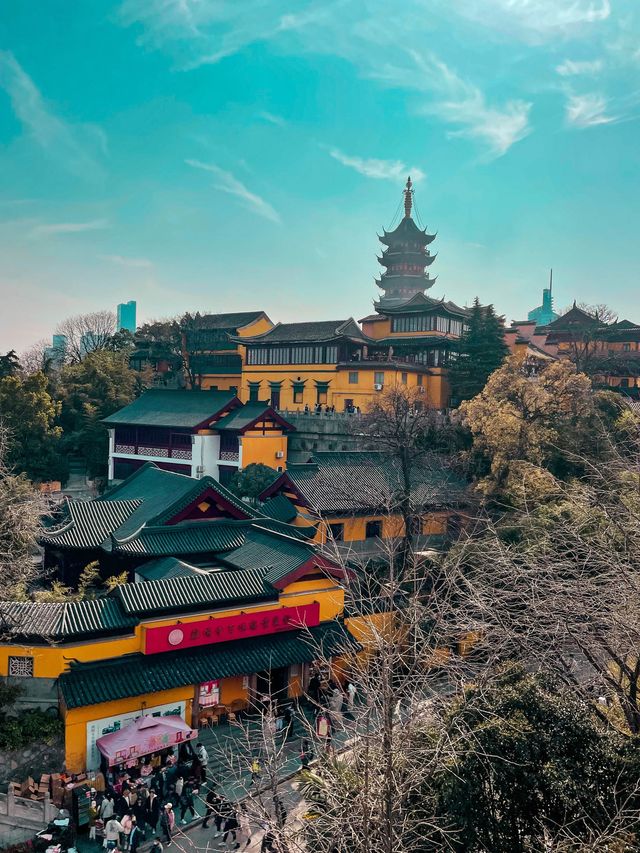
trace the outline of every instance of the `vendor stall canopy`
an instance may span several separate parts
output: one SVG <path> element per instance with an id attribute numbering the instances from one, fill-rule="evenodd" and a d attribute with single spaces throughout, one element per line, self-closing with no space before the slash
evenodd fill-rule
<path id="1" fill-rule="evenodd" d="M 126 762 L 131 759 L 146 755 L 175 746 L 197 737 L 197 731 L 188 726 L 179 716 L 161 716 L 143 715 L 122 729 L 105 735 L 96 741 L 96 745 L 101 753 L 107 760 L 109 766 Z"/>

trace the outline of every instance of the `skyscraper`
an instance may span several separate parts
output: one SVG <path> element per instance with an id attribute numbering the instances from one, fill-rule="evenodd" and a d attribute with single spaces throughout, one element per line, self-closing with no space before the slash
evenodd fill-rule
<path id="1" fill-rule="evenodd" d="M 118 304 L 117 309 L 117 330 L 119 331 L 124 329 L 135 335 L 136 329 L 136 301 L 131 300 L 130 302 Z"/>

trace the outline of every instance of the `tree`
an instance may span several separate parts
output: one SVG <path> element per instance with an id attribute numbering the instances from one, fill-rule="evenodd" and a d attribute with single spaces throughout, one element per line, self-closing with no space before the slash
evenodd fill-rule
<path id="1" fill-rule="evenodd" d="M 59 404 L 52 399 L 45 376 L 41 372 L 24 377 L 10 376 L 0 379 L 0 425 L 7 431 L 9 444 L 5 456 L 5 464 L 16 472 L 23 472 L 30 479 L 36 482 L 55 480 L 66 481 L 67 467 L 62 453 L 60 428 L 55 423 L 60 410 Z"/>
<path id="2" fill-rule="evenodd" d="M 433 449 L 451 446 L 452 441 L 443 437 L 451 434 L 451 427 L 433 410 L 424 404 L 424 400 L 417 390 L 401 383 L 388 388 L 376 398 L 357 426 L 362 439 L 371 449 L 384 452 L 388 460 L 388 488 L 380 498 L 382 507 L 390 514 L 399 514 L 402 520 L 402 529 L 399 533 L 408 559 L 415 550 L 416 537 L 420 532 L 424 505 L 429 503 L 428 488 L 423 485 L 430 480 L 421 476 L 426 470 L 445 467 L 447 462 Z M 368 500 L 375 496 L 367 495 Z"/>
<path id="3" fill-rule="evenodd" d="M 599 412 L 589 378 L 577 372 L 574 365 L 566 361 L 555 361 L 532 375 L 518 356 L 511 356 L 489 379 L 480 394 L 459 406 L 459 417 L 471 431 L 473 438 L 472 467 L 487 475 L 480 485 L 487 492 L 506 492 L 510 475 L 519 478 L 528 465 L 548 469 L 553 475 L 564 476 L 577 472 L 578 459 L 576 455 L 582 448 L 598 453 L 598 437 L 602 432 L 597 426 Z"/>
<path id="4" fill-rule="evenodd" d="M 448 377 L 453 400 L 457 402 L 475 397 L 483 388 L 489 376 L 501 365 L 508 354 L 508 347 L 505 341 L 503 319 L 497 316 L 492 305 L 481 306 L 477 297 L 466 321 L 464 330 L 459 343 L 457 355 L 450 365 Z"/>
<path id="5" fill-rule="evenodd" d="M 10 376 L 14 376 L 21 369 L 20 361 L 15 350 L 10 350 L 4 355 L 0 355 L 0 379 Z"/>
<path id="6" fill-rule="evenodd" d="M 493 679 L 466 688 L 462 697 L 449 703 L 442 720 L 454 752 L 431 779 L 439 817 L 452 830 L 453 846 L 458 852 L 490 850 L 494 853 L 523 853 L 531 850 L 556 849 L 556 843 L 569 833 L 574 840 L 589 839 L 595 830 L 606 830 L 612 817 L 624 807 L 637 809 L 640 804 L 637 786 L 638 759 L 637 746 L 631 755 L 617 732 L 601 728 L 585 703 L 551 679 L 530 674 L 512 665 L 502 668 Z"/>
<path id="7" fill-rule="evenodd" d="M 249 498 L 250 502 L 255 504 L 259 495 L 279 476 L 278 472 L 274 469 L 261 463 L 252 463 L 242 470 L 235 473 L 232 478 L 229 484 L 229 489 L 242 498 Z"/>
<path id="8" fill-rule="evenodd" d="M 25 590 L 38 578 L 38 568 L 33 556 L 37 553 L 37 540 L 41 530 L 41 518 L 46 509 L 44 501 L 23 474 L 14 475 L 7 463 L 10 447 L 7 429 L 0 429 L 0 573 L 3 585 L 3 599 L 22 598 Z M 0 629 L 3 616 L 0 611 Z"/>
<path id="9" fill-rule="evenodd" d="M 48 356 L 47 352 L 50 348 L 50 344 L 45 340 L 41 339 L 30 346 L 20 357 L 20 361 L 23 372 L 28 375 L 40 372 L 49 375 L 52 365 L 52 359 Z"/>
<path id="10" fill-rule="evenodd" d="M 76 364 L 82 362 L 85 357 L 91 353 L 107 348 L 116 331 L 116 315 L 110 311 L 103 310 L 95 312 L 75 315 L 64 320 L 56 327 L 56 333 L 65 337 L 65 361 L 70 364 Z"/>
<path id="11" fill-rule="evenodd" d="M 108 432 L 101 420 L 131 402 L 143 390 L 139 375 L 129 367 L 127 352 L 102 350 L 90 353 L 81 362 L 65 366 L 59 376 L 61 404 L 59 422 L 64 432 L 64 444 L 68 452 L 81 454 L 86 460 L 90 477 L 105 476 L 108 453 Z"/>

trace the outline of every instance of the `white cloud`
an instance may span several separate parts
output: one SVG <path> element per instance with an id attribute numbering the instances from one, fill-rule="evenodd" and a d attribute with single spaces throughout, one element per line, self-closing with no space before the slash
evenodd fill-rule
<path id="1" fill-rule="evenodd" d="M 282 127 L 287 124 L 286 120 L 280 116 L 272 113 L 268 111 L 262 111 L 258 113 L 258 117 L 267 122 L 274 125 Z"/>
<path id="2" fill-rule="evenodd" d="M 277 211 L 265 200 L 250 190 L 230 173 L 213 164 L 208 164 L 197 160 L 189 159 L 185 161 L 191 167 L 209 172 L 215 176 L 216 180 L 214 184 L 215 188 L 240 199 L 244 206 L 256 214 L 274 223 L 281 223 L 281 219 Z"/>
<path id="3" fill-rule="evenodd" d="M 407 56 L 410 62 L 404 65 L 383 65 L 370 75 L 388 85 L 417 90 L 429 95 L 433 98 L 421 107 L 420 112 L 437 116 L 447 123 L 460 126 L 459 130 L 450 132 L 450 136 L 462 136 L 480 140 L 491 157 L 499 157 L 505 154 L 511 146 L 525 137 L 532 131 L 529 122 L 531 103 L 516 99 L 512 99 L 499 106 L 490 105 L 481 89 L 474 84 L 467 82 L 435 55 L 409 50 Z"/>
<path id="4" fill-rule="evenodd" d="M 376 179 L 404 180 L 409 173 L 414 181 L 419 181 L 425 177 L 425 173 L 416 166 L 408 167 L 404 162 L 361 157 L 348 155 L 336 148 L 329 149 L 329 155 L 345 166 L 353 169 L 365 176 Z"/>
<path id="5" fill-rule="evenodd" d="M 578 128 L 584 128 L 612 123 L 618 121 L 618 117 L 607 115 L 606 111 L 608 103 L 605 97 L 597 93 L 588 93 L 586 94 L 569 94 L 566 106 L 566 117 L 569 124 Z"/>
<path id="6" fill-rule="evenodd" d="M 590 26 L 606 21 L 611 15 L 611 0 L 459 0 L 449 6 L 450 0 L 441 0 L 451 11 L 490 29 L 494 29 L 526 42 L 539 43 L 554 38 L 570 37 Z"/>
<path id="7" fill-rule="evenodd" d="M 60 234 L 80 233 L 90 231 L 105 229 L 111 227 L 107 219 L 97 219 L 84 222 L 72 222 L 43 224 L 35 226 L 30 232 L 32 237 L 45 237 Z"/>
<path id="8" fill-rule="evenodd" d="M 0 50 L 0 85 L 9 95 L 16 116 L 33 140 L 54 159 L 70 172 L 80 177 L 93 179 L 100 176 L 103 170 L 93 153 L 94 149 L 106 154 L 106 137 L 103 130 L 94 125 L 74 125 L 66 122 L 56 115 L 47 103 L 33 81 L 20 65 L 11 52 Z"/>
<path id="9" fill-rule="evenodd" d="M 556 71 L 559 75 L 564 77 L 582 75 L 597 74 L 603 69 L 604 65 L 603 61 L 599 59 L 590 61 L 575 61 L 568 59 L 556 67 Z"/>
<path id="10" fill-rule="evenodd" d="M 145 258 L 135 258 L 118 255 L 99 255 L 100 259 L 105 260 L 124 267 L 138 269 L 148 269 L 154 266 L 153 262 Z"/>

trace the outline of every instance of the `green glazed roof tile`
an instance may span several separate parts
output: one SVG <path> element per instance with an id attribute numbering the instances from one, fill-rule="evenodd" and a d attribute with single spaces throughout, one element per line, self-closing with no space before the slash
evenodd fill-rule
<path id="1" fill-rule="evenodd" d="M 199 648 L 154 655 L 133 654 L 97 664 L 72 664 L 70 670 L 59 677 L 58 683 L 66 705 L 69 709 L 191 685 L 235 675 L 248 674 L 298 663 L 309 662 L 323 655 L 329 656 L 359 650 L 360 646 L 341 622 L 327 622 L 308 631 L 296 631 L 212 645 Z"/>

